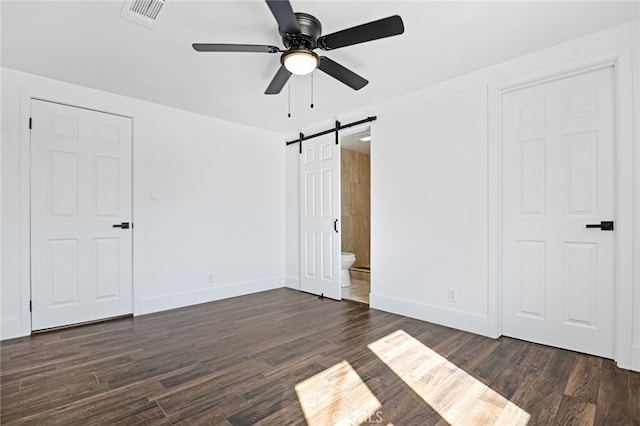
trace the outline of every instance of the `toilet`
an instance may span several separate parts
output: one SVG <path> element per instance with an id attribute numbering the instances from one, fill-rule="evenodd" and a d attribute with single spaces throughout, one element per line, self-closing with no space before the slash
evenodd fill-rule
<path id="1" fill-rule="evenodd" d="M 354 253 L 342 252 L 341 255 L 341 287 L 347 287 L 351 285 L 351 282 L 349 268 L 355 263 L 356 257 Z"/>

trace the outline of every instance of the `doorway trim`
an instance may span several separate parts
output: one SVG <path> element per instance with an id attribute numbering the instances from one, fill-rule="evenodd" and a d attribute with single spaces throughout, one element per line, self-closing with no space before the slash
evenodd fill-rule
<path id="1" fill-rule="evenodd" d="M 372 235 L 373 231 L 372 224 L 372 215 L 373 211 L 371 202 L 373 190 L 372 179 L 373 175 L 371 172 L 372 149 L 374 145 L 370 142 L 373 140 L 373 129 L 376 123 L 375 119 L 374 121 L 363 123 L 344 131 L 339 134 L 340 144 L 340 149 L 343 149 L 343 138 L 352 135 L 368 130 L 370 139 L 368 142 L 369 144 L 369 193 L 369 264 L 370 268 L 369 273 L 369 284 L 370 288 L 367 297 L 369 302 L 365 305 L 370 307 L 372 277 L 371 276 L 372 254 Z M 342 237 L 343 233 L 341 228 L 341 252 L 342 250 Z M 341 223 L 342 221 L 342 199 L 341 201 Z M 341 169 L 343 160 L 341 156 Z M 341 178 L 341 189 L 343 183 Z"/>
<path id="2" fill-rule="evenodd" d="M 39 100 L 119 116 L 131 119 L 132 127 L 132 214 L 131 220 L 135 223 L 134 184 L 135 175 L 134 152 L 135 135 L 134 137 L 135 122 L 132 111 L 122 112 L 113 112 L 114 108 L 110 105 L 104 105 L 98 101 L 98 105 L 87 105 L 87 96 L 64 94 L 60 92 L 54 93 L 26 88 L 20 88 L 19 127 L 19 231 L 19 277 L 20 299 L 20 316 L 19 320 L 20 336 L 29 336 L 32 332 L 32 326 L 30 306 L 31 296 L 31 226 L 30 222 L 31 212 L 31 132 L 29 126 L 31 114 L 31 100 Z M 136 297 L 135 274 L 132 274 L 132 312 L 135 316 Z M 135 251 L 132 249 L 132 256 L 135 257 Z"/>
<path id="3" fill-rule="evenodd" d="M 634 360 L 633 333 L 633 234 L 633 138 L 631 49 L 627 47 L 606 52 L 509 80 L 492 84 L 488 86 L 488 264 L 488 333 L 494 339 L 502 335 L 501 311 L 502 289 L 501 275 L 503 207 L 502 202 L 502 162 L 501 115 L 502 95 L 511 91 L 607 67 L 613 67 L 613 91 L 616 116 L 614 125 L 615 137 L 614 143 L 616 174 L 616 242 L 615 281 L 614 358 L 620 368 L 640 370 L 640 360 Z"/>

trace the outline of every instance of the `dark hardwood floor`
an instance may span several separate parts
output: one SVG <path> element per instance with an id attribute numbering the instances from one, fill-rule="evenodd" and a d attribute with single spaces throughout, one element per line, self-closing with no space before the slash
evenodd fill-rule
<path id="1" fill-rule="evenodd" d="M 337 302 L 286 289 L 280 289 L 176 310 L 56 331 L 2 342 L 0 372 L 0 423 L 70 425 L 107 424 L 272 425 L 299 424 L 410 425 L 555 424 L 640 425 L 640 374 L 618 369 L 612 361 L 508 338 L 495 340 L 351 304 Z"/>

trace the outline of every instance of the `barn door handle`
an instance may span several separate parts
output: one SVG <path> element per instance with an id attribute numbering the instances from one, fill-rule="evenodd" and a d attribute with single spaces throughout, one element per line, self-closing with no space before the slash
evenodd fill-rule
<path id="1" fill-rule="evenodd" d="M 588 224 L 587 223 L 586 228 L 600 228 L 602 232 L 603 231 L 613 231 L 614 229 L 614 222 L 612 221 L 601 221 L 601 223 L 599 224 Z"/>
<path id="2" fill-rule="evenodd" d="M 335 219 L 334 222 L 334 230 L 337 234 L 338 232 L 338 219 Z"/>
<path id="3" fill-rule="evenodd" d="M 120 224 L 115 224 L 114 223 L 113 228 L 117 228 L 128 229 L 130 228 L 130 223 L 128 222 L 123 222 Z"/>

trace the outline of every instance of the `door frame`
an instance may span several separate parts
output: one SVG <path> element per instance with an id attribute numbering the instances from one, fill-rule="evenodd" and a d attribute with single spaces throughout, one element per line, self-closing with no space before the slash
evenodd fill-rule
<path id="1" fill-rule="evenodd" d="M 502 335 L 501 305 L 502 299 L 501 265 L 502 253 L 502 157 L 501 119 L 502 95 L 508 92 L 607 67 L 613 67 L 613 88 L 615 115 L 614 130 L 615 136 L 614 147 L 616 191 L 615 274 L 614 297 L 615 302 L 614 337 L 614 358 L 620 368 L 640 370 L 640 358 L 634 361 L 633 330 L 633 225 L 633 124 L 632 109 L 633 103 L 632 88 L 631 49 L 627 47 L 605 52 L 551 68 L 537 71 L 527 75 L 492 84 L 488 86 L 488 237 L 488 334 L 495 338 Z"/>
<path id="2" fill-rule="evenodd" d="M 31 214 L 31 132 L 29 126 L 29 122 L 31 115 L 31 100 L 38 100 L 124 117 L 130 119 L 132 124 L 131 157 L 132 170 L 131 189 L 132 206 L 131 217 L 132 222 L 135 222 L 134 188 L 135 171 L 134 160 L 134 122 L 133 111 L 122 112 L 112 112 L 112 105 L 87 105 L 87 98 L 81 94 L 75 95 L 63 94 L 62 92 L 53 94 L 49 92 L 25 88 L 20 88 L 19 137 L 19 238 L 20 242 L 19 255 L 20 319 L 20 336 L 29 336 L 32 332 L 32 326 L 30 305 L 31 297 L 31 226 L 30 222 Z M 136 296 L 135 275 L 132 273 L 132 312 L 135 316 Z M 134 236 L 132 231 L 132 268 L 135 256 L 134 247 Z"/>
<path id="3" fill-rule="evenodd" d="M 339 145 L 342 150 L 342 139 L 343 137 L 358 133 L 368 129 L 371 140 L 369 141 L 370 147 L 369 157 L 370 167 L 370 205 L 369 242 L 370 248 L 369 252 L 370 268 L 372 270 L 373 258 L 373 241 L 372 237 L 373 231 L 373 207 L 372 209 L 373 190 L 372 177 L 373 179 L 372 166 L 372 158 L 373 144 L 371 143 L 373 140 L 373 129 L 376 121 L 371 121 L 345 130 L 338 134 L 340 142 Z M 372 277 L 370 271 L 370 294 L 372 293 L 371 289 Z M 340 237 L 342 241 L 342 227 L 340 227 Z M 342 213 L 342 200 L 341 202 L 341 215 Z M 342 166 L 342 156 L 341 158 L 341 168 Z M 341 182 L 341 188 L 342 186 L 342 180 Z"/>

